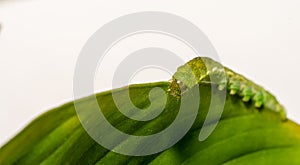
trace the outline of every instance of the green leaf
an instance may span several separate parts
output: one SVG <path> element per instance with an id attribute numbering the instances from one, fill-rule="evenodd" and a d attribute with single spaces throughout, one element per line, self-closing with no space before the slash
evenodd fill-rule
<path id="1" fill-rule="evenodd" d="M 159 164 L 300 164 L 300 126 L 289 120 L 283 120 L 282 114 L 271 108 L 275 107 L 267 105 L 258 108 L 252 103 L 243 101 L 242 96 L 238 95 L 231 95 L 228 91 L 224 108 L 221 119 L 213 133 L 204 141 L 198 141 L 200 129 L 208 128 L 216 122 L 214 116 L 210 120 L 210 124 L 206 125 L 202 128 L 204 122 L 211 102 L 211 90 L 219 84 L 203 83 L 199 81 L 200 101 L 198 113 L 195 121 L 192 127 L 189 131 L 180 141 L 170 148 L 162 152 L 156 154 L 145 156 L 128 156 L 115 153 L 106 149 L 93 140 L 87 133 L 80 123 L 75 110 L 73 101 L 64 105 L 51 110 L 37 118 L 15 137 L 0 149 L 0 165 L 13 164 L 132 164 L 150 164 L 154 165 Z M 117 98 L 121 100 L 125 98 L 129 88 L 131 100 L 135 106 L 144 109 L 150 106 L 149 93 L 152 89 L 158 87 L 164 90 L 167 95 L 167 102 L 163 112 L 155 119 L 148 121 L 138 121 L 130 119 L 119 112 L 114 102 L 112 95 L 112 91 L 103 92 L 96 95 L 97 100 L 100 107 L 107 120 L 116 128 L 126 133 L 134 135 L 150 135 L 161 131 L 172 123 L 179 111 L 180 101 L 169 89 L 175 89 L 174 82 L 159 82 L 155 83 L 140 84 L 113 90 Z M 93 95 L 79 100 L 80 104 L 88 110 L 92 105 Z M 162 95 L 154 92 L 155 101 L 164 100 Z M 130 109 L 129 103 L 124 101 L 123 106 Z"/>

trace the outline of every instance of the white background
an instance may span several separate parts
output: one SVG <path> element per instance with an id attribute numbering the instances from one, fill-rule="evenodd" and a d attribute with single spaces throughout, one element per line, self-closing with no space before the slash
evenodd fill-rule
<path id="1" fill-rule="evenodd" d="M 244 75 L 265 87 L 273 93 L 287 109 L 290 118 L 300 123 L 300 112 L 297 106 L 300 90 L 299 86 L 300 82 L 300 44 L 300 0 L 256 0 L 248 1 L 234 0 L 220 1 L 212 0 L 208 1 L 194 0 L 187 1 L 175 0 L 153 0 L 149 1 L 133 0 L 124 1 L 120 0 L 99 1 L 67 0 L 0 0 L 0 21 L 2 25 L 0 37 L 0 145 L 13 136 L 35 117 L 49 109 L 71 100 L 73 96 L 72 88 L 73 82 L 73 74 L 76 60 L 82 47 L 91 35 L 104 24 L 116 18 L 126 14 L 142 11 L 164 11 L 184 17 L 198 26 L 209 38 L 217 50 L 223 64 Z M 142 75 L 147 75 L 147 81 L 168 80 L 168 74 L 153 74 L 153 72 L 146 71 L 135 80 L 145 80 Z M 104 86 L 96 83 L 95 87 L 98 92 L 109 88 L 108 83 L 103 82 L 109 74 L 104 74 L 96 78 L 96 82 L 102 82 Z M 162 39 L 163 43 L 169 43 L 169 47 L 173 45 L 172 41 Z M 117 58 L 120 52 L 116 51 L 113 55 Z"/>

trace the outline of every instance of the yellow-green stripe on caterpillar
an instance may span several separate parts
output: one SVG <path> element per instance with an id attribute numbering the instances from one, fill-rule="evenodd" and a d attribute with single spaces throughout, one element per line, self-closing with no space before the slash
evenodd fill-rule
<path id="1" fill-rule="evenodd" d="M 171 84 L 169 88 L 169 93 L 175 97 L 179 98 L 183 94 L 186 89 L 190 89 L 196 85 L 202 83 L 210 83 L 217 84 L 220 90 L 227 89 L 230 95 L 236 95 L 240 96 L 243 102 L 252 102 L 257 109 L 265 107 L 275 112 L 280 114 L 283 120 L 286 120 L 286 112 L 284 108 L 271 93 L 267 91 L 262 87 L 256 84 L 252 81 L 237 73 L 223 66 L 219 63 L 207 57 L 196 57 L 184 65 L 179 67 L 173 76 L 171 80 L 170 79 Z"/>

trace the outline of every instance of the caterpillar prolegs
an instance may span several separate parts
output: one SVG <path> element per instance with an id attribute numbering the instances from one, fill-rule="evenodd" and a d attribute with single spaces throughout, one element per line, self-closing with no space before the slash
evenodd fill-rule
<path id="1" fill-rule="evenodd" d="M 182 66 L 179 67 L 173 76 L 171 80 L 170 79 L 171 84 L 168 90 L 171 95 L 178 98 L 187 90 L 192 88 L 196 85 L 202 83 L 212 83 L 218 85 L 219 90 L 227 89 L 230 95 L 237 95 L 241 98 L 243 102 L 250 102 L 258 109 L 265 107 L 275 112 L 280 114 L 283 120 L 286 120 L 286 113 L 284 108 L 271 93 L 266 90 L 262 87 L 256 84 L 250 80 L 239 74 L 223 66 L 219 63 L 207 57 L 196 57 Z"/>

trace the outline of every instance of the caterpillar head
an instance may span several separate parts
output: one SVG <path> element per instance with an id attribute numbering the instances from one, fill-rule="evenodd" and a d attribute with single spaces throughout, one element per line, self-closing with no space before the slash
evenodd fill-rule
<path id="1" fill-rule="evenodd" d="M 182 94 L 187 90 L 192 88 L 196 85 L 202 83 L 200 82 L 207 83 L 219 84 L 219 89 L 222 90 L 226 88 L 227 80 L 226 74 L 224 69 L 222 65 L 219 63 L 207 57 L 197 57 L 183 65 L 179 67 L 173 76 L 171 80 L 170 79 L 171 84 L 168 91 L 169 91 L 172 96 L 178 97 Z"/>

